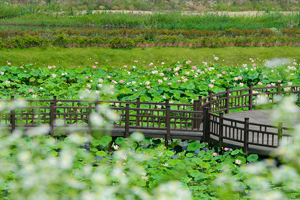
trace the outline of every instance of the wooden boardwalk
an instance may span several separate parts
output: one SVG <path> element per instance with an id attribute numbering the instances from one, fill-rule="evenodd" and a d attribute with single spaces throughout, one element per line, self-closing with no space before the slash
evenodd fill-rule
<path id="1" fill-rule="evenodd" d="M 99 104 L 105 104 L 109 105 L 110 109 L 119 114 L 120 118 L 118 120 L 110 121 L 113 126 L 112 136 L 121 137 L 129 137 L 134 131 L 142 132 L 146 136 L 157 138 L 162 138 L 166 141 L 174 139 L 199 140 L 222 147 L 242 148 L 245 153 L 254 153 L 266 155 L 277 147 L 281 140 L 287 140 L 292 141 L 292 137 L 288 134 L 289 130 L 283 122 L 275 126 L 269 122 L 270 111 L 264 110 L 254 110 L 259 95 L 263 95 L 268 98 L 274 104 L 276 104 L 276 95 L 283 97 L 293 95 L 296 103 L 300 105 L 300 85 L 285 86 L 277 85 L 278 86 L 262 87 L 253 88 L 251 84 L 246 88 L 235 90 L 225 89 L 225 91 L 213 94 L 210 90 L 208 96 L 204 97 L 201 96 L 191 104 L 174 103 L 170 103 L 168 99 L 163 102 L 141 102 L 139 98 L 134 101 L 105 101 L 97 100 L 92 102 L 84 100 L 58 100 L 54 95 L 53 99 L 43 100 L 28 100 L 28 106 L 2 112 L 0 116 L 0 123 L 13 131 L 19 126 L 26 128 L 36 127 L 40 124 L 49 124 L 51 128 L 49 134 L 53 135 L 58 128 L 56 123 L 57 119 L 61 120 L 66 128 L 66 133 L 70 133 L 74 130 L 73 126 L 80 127 L 84 131 L 91 132 L 93 128 L 90 121 L 90 114 L 97 113 L 105 118 L 105 112 L 101 111 Z M 244 108 L 250 111 L 235 113 L 230 113 L 230 110 Z M 10 101 L 14 101 L 14 96 L 9 100 L 0 100 L 1 103 L 6 103 Z"/>

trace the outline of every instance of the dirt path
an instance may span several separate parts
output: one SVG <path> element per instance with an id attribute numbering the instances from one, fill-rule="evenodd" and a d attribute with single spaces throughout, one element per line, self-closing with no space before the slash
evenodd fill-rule
<path id="1" fill-rule="evenodd" d="M 202 12 L 201 13 L 195 12 L 191 12 L 183 11 L 185 12 L 181 12 L 181 14 L 198 15 L 212 14 L 219 15 L 239 16 L 259 16 L 265 14 L 265 11 L 248 11 L 236 12 L 220 11 Z M 119 13 L 138 14 L 151 14 L 156 12 L 148 11 L 137 11 L 119 10 L 93 10 L 92 13 L 95 14 L 99 14 L 104 12 L 113 13 Z M 285 15 L 291 14 L 300 13 L 298 12 L 287 11 L 283 11 L 279 13 Z M 81 11 L 77 13 L 80 14 L 85 14 L 88 12 L 86 11 Z M 159 12 L 162 13 L 169 13 L 169 11 L 164 11 L 166 12 Z M 275 12 L 269 12 L 272 13 L 277 13 Z"/>

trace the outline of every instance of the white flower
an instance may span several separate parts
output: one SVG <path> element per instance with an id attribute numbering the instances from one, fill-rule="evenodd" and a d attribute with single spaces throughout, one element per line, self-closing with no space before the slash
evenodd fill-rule
<path id="1" fill-rule="evenodd" d="M 209 81 L 212 83 L 214 83 L 216 81 L 212 79 L 212 80 Z"/>
<path id="2" fill-rule="evenodd" d="M 91 84 L 87 84 L 87 87 L 91 88 Z"/>
<path id="3" fill-rule="evenodd" d="M 10 84 L 10 81 L 5 81 L 6 86 L 7 85 Z"/>
<path id="4" fill-rule="evenodd" d="M 157 107 L 159 110 L 162 106 L 161 105 L 157 105 Z"/>
<path id="5" fill-rule="evenodd" d="M 4 72 L 0 72 L 1 75 L 4 75 Z"/>
<path id="6" fill-rule="evenodd" d="M 247 64 L 243 64 L 243 67 L 247 67 Z"/>
<path id="7" fill-rule="evenodd" d="M 132 81 L 132 84 L 135 84 L 136 82 L 137 81 Z"/>
<path id="8" fill-rule="evenodd" d="M 148 85 L 151 83 L 148 81 L 146 81 L 145 84 Z"/>
<path id="9" fill-rule="evenodd" d="M 54 79 L 57 75 L 58 74 L 52 74 L 52 76 Z"/>
<path id="10" fill-rule="evenodd" d="M 103 82 L 103 79 L 102 78 L 97 81 L 102 82 Z"/>
<path id="11" fill-rule="evenodd" d="M 166 63 L 162 62 L 161 65 L 162 63 L 162 65 Z"/>
<path id="12" fill-rule="evenodd" d="M 101 92 L 97 90 L 96 89 L 95 93 L 98 94 Z"/>
<path id="13" fill-rule="evenodd" d="M 220 59 L 218 57 L 214 57 L 214 58 L 216 61 Z"/>
<path id="14" fill-rule="evenodd" d="M 288 82 L 288 85 L 292 85 L 292 82 Z"/>
<path id="15" fill-rule="evenodd" d="M 164 163 L 163 166 L 167 167 L 169 165 L 166 163 Z"/>
<path id="16" fill-rule="evenodd" d="M 244 83 L 239 83 L 239 84 L 242 88 L 244 85 Z"/>
<path id="17" fill-rule="evenodd" d="M 41 90 L 43 90 L 43 87 L 40 87 Z"/>
<path id="18" fill-rule="evenodd" d="M 158 70 L 156 70 L 152 71 L 153 74 L 157 74 L 158 72 Z"/>
<path id="19" fill-rule="evenodd" d="M 158 75 L 163 76 L 164 76 L 164 73 L 161 73 Z"/>
<path id="20" fill-rule="evenodd" d="M 114 150 L 118 150 L 119 148 L 119 146 L 117 145 L 115 145 L 113 146 Z"/>
<path id="21" fill-rule="evenodd" d="M 164 79 L 166 82 L 167 78 L 168 77 L 163 77 L 163 81 Z"/>
<path id="22" fill-rule="evenodd" d="M 102 87 L 102 84 L 98 84 L 98 87 Z"/>
<path id="23" fill-rule="evenodd" d="M 114 88 L 114 85 L 111 85 L 108 87 L 113 88 Z"/>
<path id="24" fill-rule="evenodd" d="M 215 86 L 213 84 L 209 84 L 208 86 L 209 88 L 213 88 Z"/>
<path id="25" fill-rule="evenodd" d="M 236 164 L 240 165 L 242 161 L 237 159 L 235 160 L 235 164 Z"/>

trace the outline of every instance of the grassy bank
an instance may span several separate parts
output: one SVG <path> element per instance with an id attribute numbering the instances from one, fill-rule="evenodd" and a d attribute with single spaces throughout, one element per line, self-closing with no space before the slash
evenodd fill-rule
<path id="1" fill-rule="evenodd" d="M 38 8 L 58 9 L 67 10 L 71 8 L 78 10 L 95 9 L 93 10 L 101 9 L 108 10 L 112 9 L 117 10 L 144 10 L 148 11 L 155 10 L 167 10 L 190 11 L 200 12 L 207 11 L 217 10 L 232 11 L 240 11 L 257 10 L 261 11 L 268 10 L 300 10 L 300 4 L 295 1 L 294 2 L 290 1 L 266 0 L 242 0 L 217 0 L 213 1 L 207 0 L 196 1 L 182 0 L 178 1 L 172 0 L 167 1 L 163 0 L 148 1 L 132 0 L 101 0 L 103 1 L 95 0 L 45 0 L 47 1 L 39 0 L 32 1 L 16 0 L 4 0 L 7 2 L 15 6 L 16 5 L 21 6 L 26 8 L 34 6 Z"/>
<path id="2" fill-rule="evenodd" d="M 299 13 L 284 15 L 279 13 L 265 14 L 258 16 L 235 16 L 206 14 L 204 15 L 183 15 L 179 12 L 155 13 L 151 15 L 119 13 L 102 13 L 91 15 L 71 15 L 67 12 L 58 15 L 54 14 L 36 13 L 26 14 L 10 18 L 4 18 L 0 19 L 0 24 L 36 25 L 51 26 L 67 26 L 74 27 L 78 26 L 94 28 L 98 27 L 117 28 L 115 27 L 130 28 L 167 29 L 173 30 L 176 29 L 184 29 L 191 30 L 189 29 L 206 30 L 224 30 L 232 28 L 243 29 L 277 28 L 279 29 L 291 27 L 291 20 L 294 28 L 298 27 L 299 21 Z"/>
<path id="3" fill-rule="evenodd" d="M 161 62 L 170 63 L 185 60 L 191 60 L 192 63 L 213 62 L 215 56 L 219 58 L 218 62 L 227 66 L 232 66 L 241 65 L 248 62 L 250 63 L 249 58 L 255 58 L 255 63 L 260 64 L 264 63 L 264 60 L 279 57 L 288 57 L 293 59 L 300 60 L 300 56 L 299 53 L 300 47 L 236 47 L 214 48 L 196 48 L 164 47 L 144 48 L 122 49 L 99 48 L 95 47 L 85 48 L 74 48 L 52 47 L 41 48 L 35 47 L 36 48 L 12 49 L 6 49 L 0 50 L 0 65 L 5 65 L 9 62 L 16 66 L 19 66 L 32 63 L 35 66 L 47 67 L 49 65 L 54 65 L 68 67 L 84 67 L 94 65 L 94 62 L 99 62 L 99 66 L 113 66 L 134 65 L 138 64 L 149 68 L 149 64 L 160 65 Z M 138 63 L 134 62 L 136 59 Z"/>

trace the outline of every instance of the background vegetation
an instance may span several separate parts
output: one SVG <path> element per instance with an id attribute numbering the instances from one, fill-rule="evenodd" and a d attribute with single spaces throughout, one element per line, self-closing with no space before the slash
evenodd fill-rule
<path id="1" fill-rule="evenodd" d="M 12 5 L 33 6 L 31 5 L 42 7 L 48 6 L 53 9 L 57 9 L 56 8 L 65 10 L 71 7 L 80 10 L 88 9 L 93 10 L 147 10 L 145 11 L 154 10 L 168 10 L 191 11 L 198 12 L 218 10 L 235 11 L 239 11 L 258 10 L 262 11 L 269 10 L 299 10 L 299 2 L 296 0 L 217 0 L 213 1 L 209 0 L 190 0 L 192 1 L 184 0 L 147 0 L 143 1 L 137 0 L 48 0 L 44 1 L 40 0 L 35 1 L 29 0 L 4 0 Z"/>

